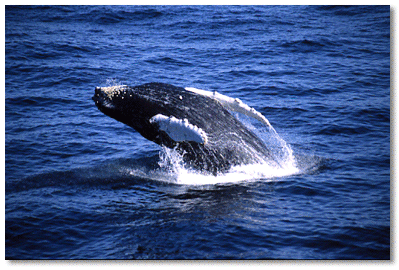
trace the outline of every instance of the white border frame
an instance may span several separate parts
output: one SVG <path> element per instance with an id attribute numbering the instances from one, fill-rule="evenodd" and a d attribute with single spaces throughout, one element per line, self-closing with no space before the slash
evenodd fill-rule
<path id="1" fill-rule="evenodd" d="M 391 253 L 389 261 L 371 260 L 180 260 L 139 260 L 135 261 L 119 260 L 11 260 L 5 260 L 5 265 L 12 267 L 134 267 L 226 267 L 332 267 L 393 267 L 398 265 L 398 127 L 398 20 L 398 7 L 390 4 L 391 30 L 391 53 L 390 57 L 391 63 L 391 116 L 391 175 L 390 179 L 391 183 L 391 190 L 390 194 L 391 202 Z M 0 99 L 1 105 L 1 123 L 3 143 L 0 149 L 4 158 L 0 164 L 3 172 L 5 172 L 5 128 L 5 63 L 2 67 L 3 81 L 2 85 L 4 90 Z M 2 22 L 3 39 L 5 36 L 5 6 L 2 6 L 0 10 L 3 19 Z M 228 1 L 222 1 L 218 0 L 210 4 L 240 4 L 238 0 Z M 2 230 L 3 246 L 2 253 L 4 259 L 5 257 L 5 228 L 3 223 Z M 163 2 L 138 2 L 133 4 L 171 4 Z M 5 62 L 5 42 L 2 42 L 2 58 L 4 64 Z M 3 182 L 1 193 L 5 199 L 5 180 Z M 3 207 L 1 209 L 4 219 L 5 217 L 5 201 L 2 200 Z M 188 1 L 179 1 L 172 4 L 193 4 Z M 266 4 L 284 4 L 280 1 L 274 0 Z M 333 4 L 342 4 L 347 5 L 349 2 L 340 0 Z M 42 4 L 54 4 L 54 1 L 42 1 Z M 97 1 L 85 1 L 85 4 L 97 4 Z M 362 1 L 351 1 L 351 4 L 362 4 Z M 56 4 L 68 4 L 60 2 Z M 33 2 L 28 4 L 37 4 Z"/>

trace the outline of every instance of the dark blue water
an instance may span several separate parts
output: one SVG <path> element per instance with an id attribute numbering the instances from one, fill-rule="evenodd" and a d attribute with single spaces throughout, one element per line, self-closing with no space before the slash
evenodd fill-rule
<path id="1" fill-rule="evenodd" d="M 7 259 L 390 259 L 390 6 L 351 6 L 347 7 L 307 6 L 130 6 L 115 7 L 89 6 L 20 7 L 6 6 L 5 11 L 5 208 L 5 254 Z M 130 128 L 102 114 L 91 100 L 95 87 L 120 84 L 136 85 L 155 81 L 214 91 L 242 100 L 262 113 L 293 152 L 295 171 L 274 172 L 266 168 L 244 167 L 242 171 L 216 177 L 176 171 L 162 163 L 165 151 Z M 257 132 L 267 139 L 269 134 L 258 128 Z"/>

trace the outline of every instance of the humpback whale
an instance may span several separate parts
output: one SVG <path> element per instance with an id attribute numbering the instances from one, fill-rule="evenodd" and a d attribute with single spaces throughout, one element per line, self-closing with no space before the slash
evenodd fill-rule
<path id="1" fill-rule="evenodd" d="M 263 141 L 232 115 L 231 111 L 243 113 L 260 121 L 266 125 L 270 125 L 267 119 L 261 114 L 241 101 L 218 93 L 192 88 L 184 88 L 162 83 L 149 83 L 132 87 L 125 85 L 106 87 L 96 87 L 94 96 L 92 98 L 99 110 L 105 114 L 133 128 L 145 138 L 163 146 L 174 149 L 181 155 L 185 164 L 195 169 L 215 175 L 225 172 L 232 166 L 261 162 L 265 160 L 273 160 L 271 153 L 266 146 Z"/>

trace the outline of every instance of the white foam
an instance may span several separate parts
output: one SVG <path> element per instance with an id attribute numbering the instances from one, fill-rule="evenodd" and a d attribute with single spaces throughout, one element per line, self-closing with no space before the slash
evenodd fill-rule
<path id="1" fill-rule="evenodd" d="M 200 128 L 190 123 L 189 123 L 187 119 L 177 119 L 176 117 L 172 116 L 169 117 L 161 114 L 157 114 L 150 119 L 150 123 L 157 123 L 160 129 L 166 132 L 170 138 L 177 142 L 187 141 L 191 141 L 203 144 L 207 144 L 207 134 Z"/>
<path id="2" fill-rule="evenodd" d="M 215 176 L 211 175 L 207 175 L 201 174 L 197 172 L 188 170 L 182 170 L 177 176 L 175 183 L 179 184 L 190 185 L 198 185 L 221 184 L 243 182 L 248 182 L 257 181 L 261 179 L 264 181 L 271 181 L 276 180 L 276 178 L 292 175 L 299 172 L 294 168 L 284 168 L 271 166 L 265 163 L 263 164 L 256 164 L 242 165 L 233 167 L 227 172 L 223 174 Z"/>
<path id="3" fill-rule="evenodd" d="M 160 168 L 147 175 L 150 179 L 171 183 L 186 185 L 203 185 L 224 184 L 242 182 L 263 181 L 275 181 L 279 178 L 300 173 L 300 171 L 296 166 L 295 161 L 287 159 L 278 165 L 274 162 L 269 162 L 265 161 L 260 163 L 234 166 L 224 174 L 219 174 L 216 176 L 206 173 L 202 173 L 193 169 L 187 168 L 184 164 L 182 156 L 176 150 L 163 147 L 160 153 L 160 159 L 159 164 Z"/>

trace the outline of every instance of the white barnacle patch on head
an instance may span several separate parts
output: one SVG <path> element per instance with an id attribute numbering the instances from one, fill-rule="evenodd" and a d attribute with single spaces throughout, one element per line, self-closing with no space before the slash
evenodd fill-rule
<path id="1" fill-rule="evenodd" d="M 125 85 L 118 85 L 114 86 L 106 87 L 101 87 L 101 90 L 111 101 L 113 97 L 118 96 L 124 93 L 126 89 L 127 86 Z M 123 96 L 122 97 L 123 99 Z"/>
<path id="2" fill-rule="evenodd" d="M 178 119 L 173 116 L 169 117 L 161 114 L 157 114 L 150 119 L 150 123 L 155 123 L 159 125 L 159 129 L 167 133 L 170 138 L 177 142 L 187 141 L 191 141 L 203 144 L 207 144 L 207 136 L 206 132 L 196 126 L 192 124 L 186 119 Z"/>

